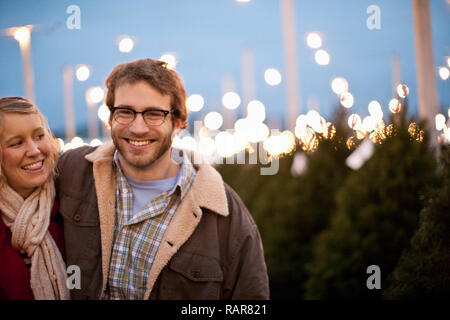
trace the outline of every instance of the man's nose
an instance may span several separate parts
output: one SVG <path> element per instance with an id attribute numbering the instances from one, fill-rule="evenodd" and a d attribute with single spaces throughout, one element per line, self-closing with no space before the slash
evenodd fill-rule
<path id="1" fill-rule="evenodd" d="M 131 124 L 129 128 L 129 130 L 133 133 L 138 135 L 140 134 L 144 134 L 148 132 L 148 127 L 144 119 L 142 114 L 137 114 L 135 119 L 134 120 Z"/>

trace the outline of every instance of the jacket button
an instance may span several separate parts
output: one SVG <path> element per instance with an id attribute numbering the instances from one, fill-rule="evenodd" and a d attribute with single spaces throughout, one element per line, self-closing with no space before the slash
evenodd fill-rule
<path id="1" fill-rule="evenodd" d="M 200 271 L 197 270 L 193 272 L 193 275 L 195 278 L 199 278 L 200 276 Z"/>
<path id="2" fill-rule="evenodd" d="M 74 217 L 74 219 L 77 223 L 78 222 L 81 220 L 81 216 L 78 214 L 77 213 Z"/>

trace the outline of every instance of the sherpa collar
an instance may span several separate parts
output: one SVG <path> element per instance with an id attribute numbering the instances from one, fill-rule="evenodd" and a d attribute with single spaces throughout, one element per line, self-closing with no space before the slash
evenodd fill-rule
<path id="1" fill-rule="evenodd" d="M 193 193 L 195 204 L 202 208 L 208 209 L 220 215 L 224 216 L 228 216 L 228 205 L 222 178 L 220 174 L 210 165 L 205 163 L 199 164 L 194 164 L 197 173 L 191 188 L 191 192 Z M 114 155 L 116 149 L 111 141 L 109 141 L 100 146 L 91 153 L 84 157 L 89 161 L 98 164 L 106 162 L 107 163 L 112 163 Z M 187 153 L 189 157 L 194 158 L 191 154 Z"/>

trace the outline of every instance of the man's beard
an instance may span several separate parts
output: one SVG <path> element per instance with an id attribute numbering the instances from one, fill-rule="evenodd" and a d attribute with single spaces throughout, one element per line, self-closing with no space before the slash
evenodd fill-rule
<path id="1" fill-rule="evenodd" d="M 140 170 L 144 169 L 149 168 L 156 162 L 171 148 L 172 142 L 172 134 L 162 136 L 162 140 L 159 139 L 153 143 L 150 147 L 151 150 L 141 150 L 146 152 L 143 155 L 135 158 L 131 153 L 127 147 L 122 144 L 127 143 L 113 134 L 111 134 L 113 142 L 119 153 L 126 162 L 131 166 L 135 168 Z M 160 145 L 158 146 L 158 142 Z"/>

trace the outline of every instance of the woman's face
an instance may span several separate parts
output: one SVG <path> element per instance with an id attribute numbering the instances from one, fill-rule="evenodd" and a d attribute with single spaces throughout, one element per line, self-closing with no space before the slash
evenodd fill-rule
<path id="1" fill-rule="evenodd" d="M 51 154 L 51 144 L 47 133 L 39 115 L 35 114 L 29 114 L 9 113 L 4 115 L 2 122 L 3 131 L 0 134 L 0 141 L 2 153 L 2 172 L 11 188 L 12 188 L 25 199 L 32 193 L 35 188 L 44 184 L 48 178 L 52 170 L 50 154 Z"/>

